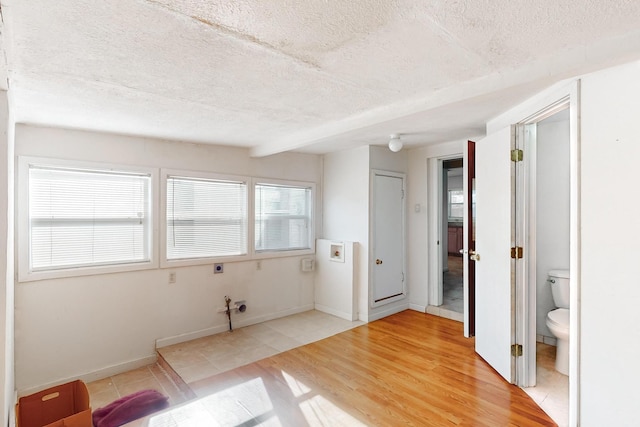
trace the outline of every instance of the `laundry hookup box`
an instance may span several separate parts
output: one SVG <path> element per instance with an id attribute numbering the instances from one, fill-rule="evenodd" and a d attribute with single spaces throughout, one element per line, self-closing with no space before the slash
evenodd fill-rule
<path id="1" fill-rule="evenodd" d="M 85 383 L 79 379 L 75 381 L 52 387 L 34 394 L 20 398 L 16 406 L 16 427 L 92 427 L 92 420 L 89 394 Z"/>

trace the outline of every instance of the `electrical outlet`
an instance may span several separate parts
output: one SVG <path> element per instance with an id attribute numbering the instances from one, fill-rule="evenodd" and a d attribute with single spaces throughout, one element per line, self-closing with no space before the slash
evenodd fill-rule
<path id="1" fill-rule="evenodd" d="M 169 283 L 172 284 L 176 283 L 176 273 L 174 272 L 170 272 L 169 275 Z"/>
<path id="2" fill-rule="evenodd" d="M 216 274 L 223 273 L 224 271 L 223 264 L 221 263 L 218 263 L 214 264 L 214 274 Z"/>
<path id="3" fill-rule="evenodd" d="M 262 268 L 262 266 L 261 261 L 257 261 L 256 264 L 256 268 L 257 270 L 261 270 Z"/>
<path id="4" fill-rule="evenodd" d="M 305 272 L 309 272 L 314 271 L 314 260 L 312 259 L 302 259 L 301 262 L 301 271 Z"/>

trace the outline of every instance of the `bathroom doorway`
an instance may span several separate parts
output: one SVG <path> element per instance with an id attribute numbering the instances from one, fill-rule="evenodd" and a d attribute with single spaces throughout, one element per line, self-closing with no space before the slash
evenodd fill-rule
<path id="1" fill-rule="evenodd" d="M 532 361 L 535 377 L 528 380 L 530 386 L 523 389 L 560 425 L 567 425 L 569 417 L 569 377 L 555 370 L 556 345 L 557 340 L 547 326 L 547 314 L 556 308 L 547 274 L 552 270 L 570 270 L 570 208 L 571 192 L 570 159 L 570 116 L 569 103 L 561 103 L 535 119 L 522 125 L 520 135 L 524 140 L 524 152 L 528 178 L 524 184 L 527 197 L 526 215 L 529 219 L 526 225 L 529 237 L 526 248 L 530 254 L 526 257 L 528 274 L 526 278 L 529 294 L 535 302 L 530 328 L 535 329 L 535 357 Z"/>

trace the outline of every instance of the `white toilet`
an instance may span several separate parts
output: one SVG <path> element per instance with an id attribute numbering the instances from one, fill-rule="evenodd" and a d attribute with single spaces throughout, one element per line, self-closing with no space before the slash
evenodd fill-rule
<path id="1" fill-rule="evenodd" d="M 569 375 L 569 303 L 570 299 L 569 270 L 551 270 L 548 274 L 548 282 L 550 283 L 552 294 L 556 309 L 549 312 L 546 321 L 546 325 L 557 339 L 557 343 L 555 367 L 557 371 L 565 375 Z"/>

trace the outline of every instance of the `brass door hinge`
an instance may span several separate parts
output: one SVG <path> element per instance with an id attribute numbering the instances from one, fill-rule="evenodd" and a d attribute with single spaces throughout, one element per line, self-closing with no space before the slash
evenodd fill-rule
<path id="1" fill-rule="evenodd" d="M 511 161 L 516 162 L 524 161 L 523 160 L 523 150 L 517 149 L 513 149 L 515 150 L 511 150 Z"/>
<path id="2" fill-rule="evenodd" d="M 511 355 L 515 357 L 521 357 L 523 354 L 523 349 L 522 345 L 518 344 L 514 344 L 512 345 L 511 346 Z"/>
<path id="3" fill-rule="evenodd" d="M 519 259 L 523 258 L 523 248 L 521 247 L 512 247 L 511 250 L 511 258 L 515 259 Z"/>

